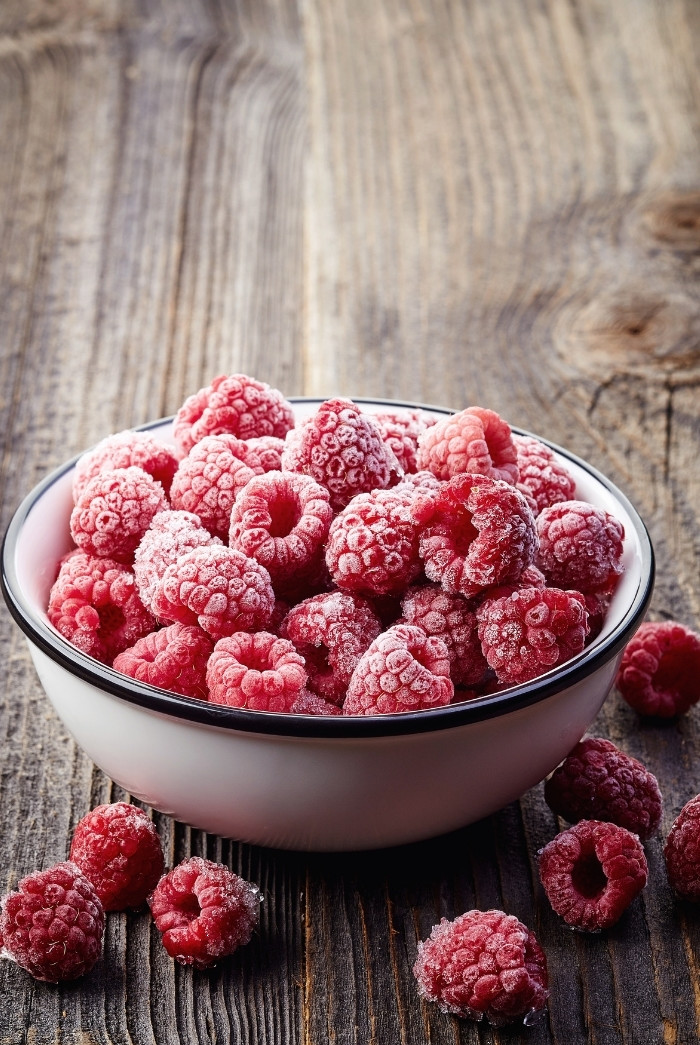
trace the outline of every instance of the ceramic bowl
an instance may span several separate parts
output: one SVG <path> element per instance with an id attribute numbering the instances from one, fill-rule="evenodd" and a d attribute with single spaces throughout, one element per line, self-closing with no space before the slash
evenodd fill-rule
<path id="1" fill-rule="evenodd" d="M 19 506 L 4 537 L 1 585 L 9 610 L 26 637 L 39 678 L 60 719 L 90 758 L 132 796 L 181 821 L 216 834 L 264 846 L 317 851 L 372 849 L 411 842 L 454 830 L 495 812 L 537 784 L 559 763 L 590 726 L 612 686 L 623 649 L 642 620 L 653 590 L 654 555 L 647 531 L 631 503 L 607 478 L 566 450 L 550 445 L 576 480 L 576 498 L 588 500 L 614 514 L 625 526 L 624 572 L 600 635 L 580 655 L 536 680 L 499 693 L 429 711 L 372 717 L 320 717 L 246 711 L 185 698 L 129 679 L 76 650 L 49 623 L 45 609 L 60 557 L 71 548 L 69 525 L 74 458 L 45 478 Z M 418 404 L 357 400 L 364 410 L 416 409 Z M 300 419 L 316 410 L 322 399 L 291 400 Z M 171 440 L 172 418 L 143 427 Z M 439 417 L 451 411 L 420 406 Z"/>

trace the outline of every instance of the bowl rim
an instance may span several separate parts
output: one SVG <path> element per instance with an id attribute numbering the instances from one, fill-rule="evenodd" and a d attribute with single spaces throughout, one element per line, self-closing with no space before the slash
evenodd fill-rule
<path id="1" fill-rule="evenodd" d="M 185 697 L 129 678 L 76 649 L 47 622 L 37 617 L 22 591 L 15 567 L 15 549 L 25 521 L 47 490 L 66 475 L 87 450 L 83 450 L 45 476 L 22 500 L 11 518 L 3 537 L 0 587 L 10 613 L 29 641 L 69 673 L 109 694 L 156 713 L 198 724 L 230 730 L 292 738 L 335 738 L 348 740 L 372 737 L 390 737 L 449 729 L 499 716 L 537 704 L 583 680 L 617 655 L 633 635 L 647 610 L 652 595 L 655 573 L 655 556 L 647 528 L 633 505 L 611 480 L 585 460 L 544 437 L 511 424 L 513 434 L 534 437 L 596 479 L 626 510 L 635 528 L 641 555 L 641 576 L 633 600 L 610 633 L 562 665 L 530 681 L 502 691 L 433 709 L 377 716 L 316 716 L 232 708 Z M 346 396 L 360 406 L 385 407 L 389 410 L 423 410 L 448 416 L 458 411 L 446 407 L 398 400 Z M 319 406 L 328 397 L 290 396 L 285 398 L 294 405 Z M 149 431 L 172 423 L 174 415 L 136 426 L 135 431 Z"/>

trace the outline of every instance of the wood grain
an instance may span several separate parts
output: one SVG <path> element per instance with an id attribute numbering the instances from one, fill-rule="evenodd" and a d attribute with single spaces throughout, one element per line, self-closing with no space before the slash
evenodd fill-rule
<path id="1" fill-rule="evenodd" d="M 478 403 L 585 456 L 621 486 L 643 515 L 655 545 L 659 569 L 651 616 L 700 625 L 700 181 L 700 6 L 689 0 L 279 0 L 8 0 L 0 9 L 0 295 L 1 520 L 4 528 L 20 499 L 48 470 L 108 433 L 173 412 L 187 395 L 221 372 L 247 371 L 292 394 L 378 396 L 462 406 Z M 0 1045 L 161 1045 L 207 1043 L 395 1045 L 498 1044 L 689 1045 L 700 1038 L 700 920 L 694 907 L 674 901 L 664 877 L 662 839 L 681 805 L 700 790 L 698 714 L 662 727 L 641 723 L 613 692 L 593 728 L 644 761 L 657 774 L 665 799 L 662 829 L 647 845 L 651 884 L 616 928 L 595 938 L 571 934 L 550 910 L 536 875 L 536 853 L 562 826 L 545 806 L 539 786 L 496 815 L 444 838 L 385 852 L 331 856 L 273 852 L 202 834 L 154 813 L 170 864 L 193 852 L 220 860 L 260 884 L 265 898 L 260 931 L 246 950 L 206 975 L 172 965 L 144 913 L 109 916 L 104 960 L 84 981 L 56 988 L 34 983 L 9 961 L 0 963 Z M 66 855 L 71 829 L 92 804 L 127 797 L 79 751 L 48 707 L 18 631 L 4 612 L 1 618 L 0 889 Z M 533 926 L 549 957 L 552 998 L 546 1018 L 523 1034 L 457 1021 L 418 1001 L 411 971 L 417 944 L 436 921 L 474 906 L 502 906 Z"/>

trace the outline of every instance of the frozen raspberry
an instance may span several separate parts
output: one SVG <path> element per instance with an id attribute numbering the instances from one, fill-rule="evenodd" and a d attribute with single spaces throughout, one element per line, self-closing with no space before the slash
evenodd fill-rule
<path id="1" fill-rule="evenodd" d="M 319 560 L 333 517 L 327 489 L 308 476 L 291 472 L 271 471 L 252 478 L 235 503 L 231 515 L 229 535 L 229 544 L 262 564 L 269 572 L 273 586 L 280 594 L 298 577 L 307 574 Z"/>
<path id="2" fill-rule="evenodd" d="M 417 473 L 417 453 L 419 436 L 428 428 L 436 423 L 437 418 L 420 409 L 415 410 L 395 410 L 380 412 L 372 415 L 379 426 L 383 439 L 390 447 L 405 473 Z"/>
<path id="3" fill-rule="evenodd" d="M 428 939 L 419 943 L 417 958 L 413 968 L 421 997 L 437 1004 L 443 1012 L 478 1021 L 484 1018 L 494 1027 L 522 1021 L 529 1026 L 543 1013 L 549 996 L 546 958 L 533 932 L 515 917 L 498 910 L 470 910 L 451 921 L 444 918 L 433 929 Z"/>
<path id="4" fill-rule="evenodd" d="M 609 513 L 586 502 L 570 500 L 548 506 L 541 511 L 536 520 L 540 545 L 538 563 L 550 585 L 566 589 L 574 589 L 583 593 L 611 591 L 623 571 L 622 561 L 624 529 L 621 523 Z"/>
<path id="5" fill-rule="evenodd" d="M 449 653 L 451 666 L 450 674 L 455 686 L 471 687 L 480 684 L 489 672 L 477 632 L 477 621 L 474 609 L 464 597 L 447 593 L 437 585 L 428 584 L 413 587 L 407 591 L 402 602 L 404 618 L 408 624 L 420 627 L 429 635 L 436 635 L 444 641 Z"/>
<path id="6" fill-rule="evenodd" d="M 372 492 L 358 495 L 333 519 L 326 547 L 326 562 L 332 579 L 339 588 L 371 596 L 402 593 L 423 571 L 419 551 L 419 528 L 411 513 L 411 496 L 392 490 L 377 490 Z"/>
<path id="7" fill-rule="evenodd" d="M 625 701 L 641 715 L 665 718 L 671 718 L 685 714 L 700 698 L 700 635 L 676 621 L 644 622 L 625 648 L 619 668 L 616 685 Z"/>
<path id="8" fill-rule="evenodd" d="M 421 629 L 408 625 L 394 625 L 375 639 L 360 659 L 352 675 L 343 707 L 343 714 L 367 716 L 424 710 L 449 704 L 454 694 L 454 687 L 450 677 L 450 661 L 447 647 L 441 639 L 427 635 Z"/>
<path id="9" fill-rule="evenodd" d="M 342 710 L 337 704 L 331 703 L 320 696 L 306 689 L 299 696 L 295 701 L 290 710 L 291 714 L 298 714 L 318 716 L 319 715 L 328 715 L 335 716 L 342 715 Z"/>
<path id="10" fill-rule="evenodd" d="M 400 477 L 401 469 L 392 451 L 383 440 L 377 423 L 349 399 L 337 398 L 323 402 L 316 413 L 288 433 L 282 457 L 283 470 L 305 473 L 329 489 L 332 509 L 337 510 L 343 509 L 356 494 L 389 487 Z"/>
<path id="11" fill-rule="evenodd" d="M 230 436 L 230 441 L 233 452 L 256 474 L 262 474 L 269 471 L 281 471 L 281 462 L 284 445 L 284 439 L 272 436 L 261 436 L 245 440 L 240 440 Z"/>
<path id="12" fill-rule="evenodd" d="M 141 540 L 134 554 L 133 570 L 139 594 L 143 603 L 156 617 L 160 617 L 161 583 L 165 570 L 181 556 L 197 547 L 222 543 L 219 538 L 213 537 L 194 513 L 177 510 L 168 510 L 157 514 Z"/>
<path id="13" fill-rule="evenodd" d="M 643 847 L 637 835 L 616 824 L 594 820 L 582 820 L 553 839 L 539 852 L 539 875 L 552 909 L 572 927 L 591 932 L 607 929 L 618 921 L 622 914 L 646 885 L 648 870 Z"/>
<path id="14" fill-rule="evenodd" d="M 422 525 L 419 546 L 427 577 L 441 584 L 446 591 L 472 597 L 493 586 L 517 581 L 524 569 L 533 562 L 537 548 L 537 538 L 534 518 L 523 496 L 507 483 L 480 475 L 464 474 L 444 483 L 437 493 L 427 492 L 414 498 L 412 511 L 417 522 Z"/>
<path id="15" fill-rule="evenodd" d="M 426 470 L 422 470 L 417 472 L 404 474 L 399 483 L 391 488 L 396 492 L 407 492 L 411 493 L 417 490 L 430 490 L 437 492 L 443 484 L 443 480 L 438 479 L 432 472 Z"/>
<path id="16" fill-rule="evenodd" d="M 621 751 L 611 741 L 597 737 L 586 737 L 577 744 L 563 762 L 544 783 L 544 798 L 552 810 L 572 823 L 581 819 L 594 819 L 612 822 L 635 833 L 644 841 L 657 830 L 662 812 L 662 797 L 656 777 L 639 761 Z"/>
<path id="17" fill-rule="evenodd" d="M 114 669 L 139 681 L 191 698 L 207 700 L 206 672 L 208 660 L 213 648 L 212 639 L 198 626 L 177 623 L 149 634 L 118 655 L 113 662 Z"/>
<path id="18" fill-rule="evenodd" d="M 99 805 L 85 815 L 76 826 L 71 843 L 70 858 L 91 882 L 105 911 L 119 911 L 142 906 L 163 873 L 164 861 L 162 847 L 155 825 L 145 812 L 137 806 L 124 802 Z"/>
<path id="19" fill-rule="evenodd" d="M 694 902 L 700 901 L 700 794 L 686 803 L 674 821 L 665 842 L 664 849 L 664 858 L 669 882 L 674 891 L 683 899 Z"/>
<path id="20" fill-rule="evenodd" d="M 519 475 L 518 483 L 525 488 L 536 503 L 536 513 L 548 506 L 555 503 L 572 500 L 575 496 L 575 481 L 564 465 L 559 462 L 553 450 L 538 439 L 530 436 L 513 435 L 516 450 Z"/>
<path id="21" fill-rule="evenodd" d="M 242 632 L 220 639 L 216 644 L 208 664 L 207 679 L 210 701 L 219 704 L 259 711 L 288 712 L 305 688 L 307 677 L 303 659 L 289 641 L 267 632 L 261 631 L 254 634 Z"/>
<path id="22" fill-rule="evenodd" d="M 71 514 L 70 529 L 74 541 L 85 552 L 127 563 L 132 561 L 135 550 L 155 515 L 169 508 L 162 486 L 141 468 L 133 466 L 99 473 L 87 483 Z"/>
<path id="23" fill-rule="evenodd" d="M 234 446 L 239 441 L 227 435 L 203 437 L 180 463 L 171 486 L 171 503 L 173 508 L 196 514 L 204 526 L 215 535 L 227 541 L 232 509 L 238 494 L 256 474 L 235 452 Z"/>
<path id="24" fill-rule="evenodd" d="M 73 645 L 84 653 L 109 665 L 119 653 L 156 628 L 156 620 L 144 606 L 139 598 L 133 573 L 124 565 L 109 559 L 93 556 L 77 551 L 63 559 L 58 576 L 51 589 L 47 612 L 51 624 Z"/>
<path id="25" fill-rule="evenodd" d="M 488 589 L 478 597 L 478 604 L 486 600 L 507 597 L 511 596 L 515 592 L 529 587 L 543 588 L 547 587 L 545 575 L 532 563 L 524 569 L 516 581 L 506 584 L 498 585 Z"/>
<path id="26" fill-rule="evenodd" d="M 259 921 L 260 895 L 258 888 L 220 864 L 198 857 L 190 857 L 162 877 L 150 898 L 149 903 L 156 927 L 161 932 L 163 945 L 170 956 L 180 963 L 199 969 L 209 968 L 222 958 L 248 943 Z"/>
<path id="27" fill-rule="evenodd" d="M 280 628 L 280 634 L 289 639 L 305 660 L 308 674 L 308 689 L 336 705 L 342 703 L 352 674 L 359 660 L 382 629 L 380 622 L 368 601 L 353 594 L 334 591 L 313 596 L 291 608 Z"/>
<path id="28" fill-rule="evenodd" d="M 553 588 L 540 588 L 532 587 L 519 590 L 506 597 L 485 599 L 477 611 L 478 632 L 483 652 L 489 665 L 495 671 L 498 682 L 516 685 L 537 677 L 574 656 L 584 648 L 587 631 L 587 614 L 583 597 L 577 592 L 566 592 Z"/>
<path id="29" fill-rule="evenodd" d="M 74 502 L 78 501 L 88 482 L 96 475 L 101 472 L 127 468 L 133 466 L 139 467 L 159 482 L 167 495 L 181 456 L 180 452 L 174 447 L 164 442 L 149 432 L 128 430 L 108 436 L 102 440 L 91 450 L 82 455 L 76 463 L 73 480 L 73 490 Z"/>
<path id="30" fill-rule="evenodd" d="M 234 549 L 217 545 L 196 548 L 180 557 L 166 569 L 162 581 L 162 599 L 159 603 L 159 614 L 167 620 L 188 624 L 197 624 L 216 640 L 237 631 L 254 631 L 266 627 L 273 613 L 275 598 L 268 572 L 260 564 Z"/>
<path id="31" fill-rule="evenodd" d="M 510 427 L 495 411 L 475 406 L 439 420 L 420 435 L 418 443 L 417 470 L 428 469 L 440 479 L 445 480 L 466 473 L 478 473 L 513 484 L 518 480 L 517 455 Z"/>
<path id="32" fill-rule="evenodd" d="M 203 437 L 225 433 L 231 434 L 243 440 L 265 436 L 271 436 L 283 439 L 288 431 L 294 427 L 295 420 L 292 406 L 279 391 L 264 383 L 242 374 L 217 376 L 209 386 L 188 397 L 177 412 L 174 423 L 174 438 L 186 454 Z"/>
<path id="33" fill-rule="evenodd" d="M 52 983 L 75 979 L 90 971 L 101 956 L 104 925 L 104 910 L 96 891 L 90 881 L 74 863 L 62 862 L 46 870 L 28 875 L 19 882 L 17 889 L 6 894 L 1 900 L 0 931 L 5 952 L 36 979 Z"/>

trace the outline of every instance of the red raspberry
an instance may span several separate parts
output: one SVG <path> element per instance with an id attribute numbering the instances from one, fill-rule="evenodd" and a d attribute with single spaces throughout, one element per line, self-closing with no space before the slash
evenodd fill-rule
<path id="1" fill-rule="evenodd" d="M 91 882 L 105 911 L 120 911 L 141 906 L 155 886 L 163 872 L 164 862 L 162 847 L 155 825 L 141 808 L 125 802 L 99 805 L 85 815 L 76 826 L 71 843 L 70 858 Z"/>
<path id="2" fill-rule="evenodd" d="M 350 679 L 360 658 L 382 630 L 381 624 L 368 601 L 356 595 L 334 591 L 312 597 L 291 608 L 280 628 L 280 634 L 292 642 L 305 661 L 308 674 L 308 688 L 326 700 L 340 705 L 345 697 Z"/>
<path id="3" fill-rule="evenodd" d="M 296 699 L 290 710 L 291 714 L 318 715 L 331 715 L 333 716 L 342 715 L 342 710 L 337 704 L 331 703 L 320 696 L 306 689 Z"/>
<path id="4" fill-rule="evenodd" d="M 377 423 L 349 399 L 337 398 L 323 402 L 316 413 L 287 434 L 282 459 L 283 470 L 305 473 L 329 489 L 332 509 L 337 510 L 343 509 L 356 494 L 389 487 L 400 475 L 400 467 L 392 451 L 384 442 Z"/>
<path id="5" fill-rule="evenodd" d="M 537 517 L 536 523 L 540 543 L 538 564 L 552 586 L 579 591 L 585 593 L 611 591 L 624 569 L 622 561 L 624 529 L 621 523 L 609 513 L 586 502 L 570 500 L 545 507 Z"/>
<path id="6" fill-rule="evenodd" d="M 626 909 L 646 885 L 648 870 L 644 849 L 637 835 L 616 824 L 594 820 L 582 820 L 553 839 L 539 852 L 539 875 L 552 909 L 572 927 L 591 932 L 607 929 L 617 922 Z"/>
<path id="7" fill-rule="evenodd" d="M 170 493 L 172 508 L 197 514 L 203 526 L 215 535 L 227 541 L 232 509 L 238 495 L 256 473 L 236 455 L 234 448 L 239 441 L 227 435 L 203 437 L 181 462 L 173 480 Z"/>
<path id="8" fill-rule="evenodd" d="M 334 583 L 340 588 L 371 596 L 402 593 L 410 582 L 416 579 L 423 569 L 419 554 L 419 529 L 412 515 L 410 495 L 392 490 L 377 490 L 372 492 L 358 495 L 336 517 L 331 526 L 326 547 L 326 563 Z"/>
<path id="9" fill-rule="evenodd" d="M 583 819 L 595 819 L 613 822 L 635 833 L 643 840 L 649 838 L 659 826 L 662 812 L 662 797 L 656 777 L 639 761 L 621 751 L 611 741 L 597 737 L 586 737 L 577 744 L 563 762 L 546 781 L 544 787 L 545 801 L 554 812 L 571 822 Z"/>
<path id="10" fill-rule="evenodd" d="M 391 488 L 396 492 L 405 492 L 412 494 L 418 490 L 430 490 L 437 492 L 443 484 L 443 480 L 438 479 L 433 473 L 427 470 L 422 470 L 417 472 L 404 474 L 399 483 Z"/>
<path id="11" fill-rule="evenodd" d="M 212 639 L 198 626 L 175 623 L 167 627 L 151 633 L 139 640 L 130 648 L 119 654 L 113 662 L 114 669 L 142 682 L 191 698 L 206 700 L 208 695 L 206 680 L 207 663 L 213 648 Z"/>
<path id="12" fill-rule="evenodd" d="M 160 615 L 166 619 L 187 624 L 197 624 L 216 640 L 239 631 L 254 631 L 266 627 L 273 613 L 275 598 L 268 572 L 260 564 L 234 549 L 217 545 L 196 548 L 180 557 L 165 570 L 162 582 L 162 599 L 158 605 Z"/>
<path id="13" fill-rule="evenodd" d="M 472 687 L 482 683 L 488 673 L 488 666 L 482 652 L 477 630 L 477 619 L 473 608 L 463 596 L 446 593 L 437 585 L 428 584 L 409 589 L 403 598 L 402 605 L 405 621 L 409 624 L 422 628 L 426 634 L 437 636 L 443 640 L 448 650 L 451 665 L 450 674 L 455 686 Z"/>
<path id="14" fill-rule="evenodd" d="M 424 710 L 449 704 L 454 694 L 454 687 L 450 677 L 450 662 L 447 647 L 441 639 L 426 635 L 421 629 L 408 625 L 394 625 L 375 639 L 360 659 L 351 678 L 343 708 L 343 714 L 366 716 Z"/>
<path id="15" fill-rule="evenodd" d="M 76 463 L 73 480 L 73 490 L 74 502 L 78 501 L 88 482 L 98 473 L 135 466 L 150 474 L 154 480 L 158 481 L 167 495 L 181 455 L 176 448 L 162 441 L 149 432 L 127 430 L 106 437 L 91 450 L 82 455 Z"/>
<path id="16" fill-rule="evenodd" d="M 295 579 L 307 573 L 319 561 L 333 516 L 327 489 L 306 475 L 277 471 L 271 471 L 252 478 L 235 503 L 231 515 L 229 535 L 229 545 L 261 563 L 269 572 L 273 586 L 283 592 Z"/>
<path id="17" fill-rule="evenodd" d="M 203 525 L 197 515 L 186 511 L 170 510 L 156 514 L 135 552 L 133 567 L 136 583 L 142 602 L 156 617 L 160 617 L 161 589 L 162 579 L 167 567 L 175 563 L 180 556 L 197 547 L 221 543 L 220 538 L 213 537 Z"/>
<path id="18" fill-rule="evenodd" d="M 272 436 L 261 436 L 255 438 L 240 440 L 230 436 L 232 451 L 256 474 L 262 474 L 269 471 L 281 471 L 281 462 L 284 445 L 284 439 Z"/>
<path id="19" fill-rule="evenodd" d="M 229 433 L 243 440 L 264 436 L 271 436 L 283 439 L 295 423 L 293 408 L 280 392 L 266 384 L 246 375 L 217 376 L 209 386 L 188 397 L 177 412 L 174 423 L 174 438 L 187 454 L 198 441 L 207 436 Z"/>
<path id="20" fill-rule="evenodd" d="M 75 979 L 90 971 L 101 956 L 104 925 L 104 911 L 96 890 L 88 879 L 74 863 L 63 862 L 43 871 L 32 873 L 21 880 L 15 890 L 6 894 L 1 900 L 0 933 L 6 953 L 36 979 L 52 983 Z"/>
<path id="21" fill-rule="evenodd" d="M 417 958 L 413 968 L 421 997 L 437 1004 L 443 1012 L 478 1021 L 484 1018 L 494 1027 L 522 1021 L 529 1026 L 543 1013 L 549 996 L 546 958 L 532 931 L 515 917 L 498 910 L 470 910 L 451 921 L 444 918 L 434 927 L 428 939 L 419 943 Z"/>
<path id="22" fill-rule="evenodd" d="M 683 899 L 694 902 L 700 902 L 700 794 L 686 803 L 674 821 L 665 842 L 664 849 L 664 858 L 669 882 L 674 891 Z"/>
<path id="23" fill-rule="evenodd" d="M 420 435 L 418 443 L 417 469 L 427 469 L 444 481 L 465 473 L 477 473 L 512 484 L 518 481 L 517 455 L 510 427 L 495 411 L 474 406 L 439 420 Z"/>
<path id="24" fill-rule="evenodd" d="M 169 507 L 162 486 L 138 466 L 99 473 L 88 482 L 71 513 L 70 530 L 74 541 L 85 552 L 127 563 L 132 561 L 135 550 L 155 515 Z"/>
<path id="25" fill-rule="evenodd" d="M 478 632 L 483 652 L 489 665 L 495 671 L 498 682 L 516 685 L 537 677 L 574 656 L 584 648 L 587 631 L 587 614 L 583 597 L 577 592 L 566 592 L 553 588 L 530 587 L 518 590 L 506 597 L 485 599 L 477 611 Z"/>
<path id="26" fill-rule="evenodd" d="M 538 439 L 530 436 L 513 435 L 516 450 L 519 475 L 518 483 L 530 494 L 536 505 L 536 514 L 544 508 L 555 503 L 572 500 L 575 496 L 575 481 L 563 464 L 558 461 L 552 449 Z"/>
<path id="27" fill-rule="evenodd" d="M 625 701 L 641 715 L 668 718 L 684 715 L 700 698 L 700 635 L 676 621 L 644 622 L 625 648 L 619 668 L 616 685 Z"/>
<path id="28" fill-rule="evenodd" d="M 417 461 L 418 439 L 425 430 L 436 423 L 437 418 L 420 409 L 415 410 L 394 410 L 377 413 L 372 415 L 379 427 L 384 441 L 388 444 L 405 473 L 414 473 L 418 472 Z"/>
<path id="29" fill-rule="evenodd" d="M 216 644 L 210 658 L 206 676 L 210 702 L 258 711 L 289 712 L 305 688 L 307 677 L 303 659 L 297 652 L 291 642 L 267 632 L 262 631 L 254 634 L 240 632 L 219 640 Z"/>
<path id="30" fill-rule="evenodd" d="M 179 963 L 201 969 L 211 967 L 219 959 L 231 954 L 239 947 L 248 943 L 259 920 L 260 894 L 258 888 L 237 875 L 223 865 L 198 857 L 190 857 L 162 877 L 149 900 L 152 914 L 167 953 Z"/>
<path id="31" fill-rule="evenodd" d="M 413 515 L 423 527 L 420 538 L 420 552 L 428 578 L 441 584 L 446 591 L 472 597 L 490 587 L 518 580 L 523 570 L 533 562 L 538 547 L 534 517 L 522 495 L 507 483 L 480 475 L 463 474 L 445 483 L 437 493 L 416 494 L 413 503 Z"/>
<path id="32" fill-rule="evenodd" d="M 143 606 L 138 594 L 133 573 L 125 566 L 112 560 L 88 555 L 83 552 L 77 551 L 64 558 L 58 576 L 51 589 L 47 612 L 51 624 L 73 645 L 84 653 L 110 665 L 119 652 L 127 648 L 156 627 L 155 617 Z"/>

